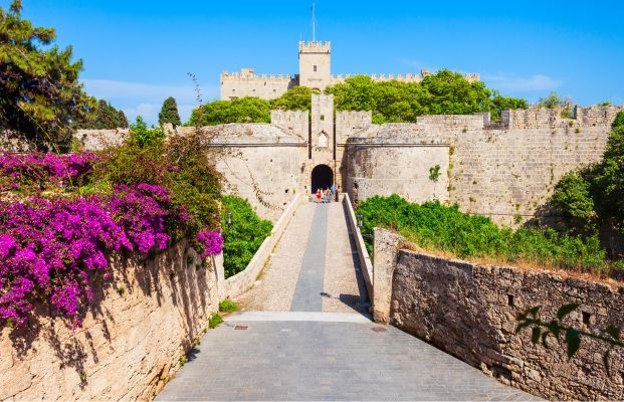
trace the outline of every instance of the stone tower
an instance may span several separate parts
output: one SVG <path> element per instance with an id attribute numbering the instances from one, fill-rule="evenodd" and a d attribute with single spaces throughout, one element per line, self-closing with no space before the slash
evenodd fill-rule
<path id="1" fill-rule="evenodd" d="M 331 50 L 330 42 L 302 42 L 299 43 L 299 85 L 309 87 L 321 91 L 331 84 L 332 77 L 330 68 Z"/>

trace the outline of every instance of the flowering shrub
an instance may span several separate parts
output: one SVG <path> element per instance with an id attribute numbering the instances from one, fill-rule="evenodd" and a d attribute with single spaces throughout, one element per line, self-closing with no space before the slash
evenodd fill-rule
<path id="1" fill-rule="evenodd" d="M 108 276 L 108 263 L 105 252 L 133 248 L 122 228 L 100 206 L 101 200 L 97 198 L 69 200 L 61 199 L 49 200 L 35 198 L 26 202 L 20 201 L 0 204 L 0 219 L 2 223 L 0 231 L 0 318 L 18 325 L 23 324 L 31 309 L 33 301 L 39 299 L 47 300 L 65 315 L 76 318 L 81 297 L 91 298 L 90 278 L 98 273 Z"/>
<path id="2" fill-rule="evenodd" d="M 92 170 L 93 163 L 98 160 L 97 154 L 89 153 L 78 153 L 74 154 L 60 155 L 50 153 L 34 152 L 21 154 L 5 153 L 0 154 L 0 172 L 2 177 L 10 179 L 8 182 L 2 183 L 4 188 L 0 188 L 0 190 L 17 189 L 22 185 L 27 184 L 33 184 L 43 189 L 50 182 L 55 185 L 66 185 L 79 182 L 87 174 Z"/>
<path id="3" fill-rule="evenodd" d="M 197 138 L 175 138 L 165 142 L 160 136 L 140 143 L 132 139 L 125 144 L 100 154 L 85 153 L 66 155 L 45 154 L 36 152 L 24 154 L 0 153 L 0 238 L 0 325 L 23 326 L 30 315 L 35 302 L 42 302 L 80 326 L 82 306 L 92 300 L 94 283 L 101 284 L 112 279 L 108 259 L 110 254 L 124 250 L 145 255 L 153 251 L 164 250 L 172 240 L 188 237 L 194 240 L 203 258 L 220 253 L 224 243 L 219 228 L 220 177 L 208 157 L 207 147 Z M 8 191 L 19 190 L 20 198 Z"/>
<path id="4" fill-rule="evenodd" d="M 164 219 L 170 213 L 166 210 L 170 200 L 168 191 L 162 187 L 142 183 L 135 186 L 116 185 L 114 195 L 107 199 L 93 196 L 86 198 L 47 200 L 39 197 L 28 200 L 0 204 L 0 310 L 0 318 L 20 326 L 24 323 L 32 307 L 32 301 L 39 299 L 47 300 L 61 313 L 72 318 L 78 324 L 78 308 L 83 300 L 90 300 L 92 295 L 91 278 L 98 273 L 105 279 L 110 279 L 110 275 L 107 254 L 125 249 L 145 254 L 154 249 L 165 250 L 169 237 L 165 231 Z M 206 237 L 207 251 L 213 254 L 218 247 L 218 241 Z"/>
<path id="5" fill-rule="evenodd" d="M 206 258 L 207 256 L 211 256 L 219 254 L 223 248 L 223 238 L 220 232 L 216 231 L 200 231 L 196 237 L 197 242 L 199 243 L 203 250 L 201 254 L 201 258 Z"/>
<path id="6" fill-rule="evenodd" d="M 110 199 L 106 208 L 123 229 L 138 251 L 145 254 L 156 246 L 162 251 L 166 248 L 169 237 L 165 230 L 164 220 L 169 215 L 168 208 L 171 200 L 168 191 L 160 186 L 142 183 L 132 187 L 122 184 L 114 186 L 114 194 Z"/>

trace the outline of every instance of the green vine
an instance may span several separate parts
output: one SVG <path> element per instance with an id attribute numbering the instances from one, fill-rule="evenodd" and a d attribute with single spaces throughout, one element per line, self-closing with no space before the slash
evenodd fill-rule
<path id="1" fill-rule="evenodd" d="M 561 342 L 561 336 L 566 346 L 567 357 L 570 359 L 577 353 L 581 346 L 581 342 L 583 338 L 593 339 L 605 344 L 608 348 L 603 355 L 603 361 L 608 373 L 610 372 L 609 357 L 612 350 L 617 347 L 624 347 L 624 342 L 621 338 L 621 329 L 611 325 L 597 334 L 562 324 L 562 320 L 578 308 L 579 304 L 567 304 L 560 307 L 556 314 L 556 318 L 549 321 L 542 320 L 539 313 L 542 306 L 532 307 L 517 316 L 518 325 L 516 331 L 518 333 L 526 328 L 531 328 L 531 339 L 534 345 L 540 343 L 546 348 L 549 348 L 548 340 L 550 335 Z"/>

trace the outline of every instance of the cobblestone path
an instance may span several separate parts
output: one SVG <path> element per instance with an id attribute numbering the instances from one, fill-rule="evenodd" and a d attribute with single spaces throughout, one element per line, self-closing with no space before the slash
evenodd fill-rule
<path id="1" fill-rule="evenodd" d="M 329 204 L 305 204 L 299 208 L 256 285 L 239 300 L 244 310 L 227 318 L 225 323 L 205 335 L 200 345 L 190 353 L 189 361 L 166 387 L 156 400 L 539 400 L 532 396 L 502 384 L 455 358 L 393 327 L 376 325 L 364 314 L 368 307 L 366 291 L 358 267 L 358 263 L 341 202 Z"/>

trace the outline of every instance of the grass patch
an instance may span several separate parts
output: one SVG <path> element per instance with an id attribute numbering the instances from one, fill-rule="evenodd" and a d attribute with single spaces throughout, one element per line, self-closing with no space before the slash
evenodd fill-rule
<path id="1" fill-rule="evenodd" d="M 220 314 L 218 313 L 214 313 L 210 316 L 209 321 L 209 328 L 213 329 L 223 322 L 223 320 Z"/>
<path id="2" fill-rule="evenodd" d="M 237 303 L 229 299 L 223 299 L 219 304 L 219 311 L 225 313 L 229 313 L 234 312 L 238 310 L 238 306 Z"/>

